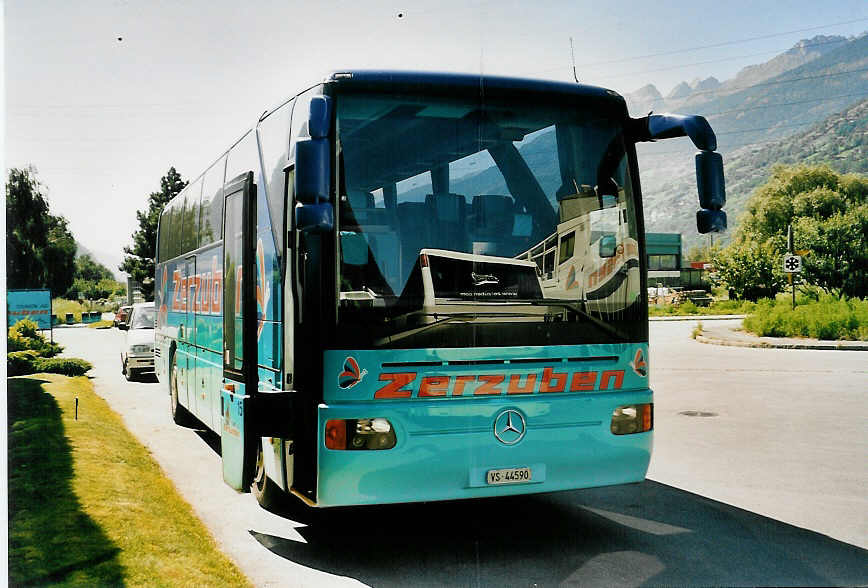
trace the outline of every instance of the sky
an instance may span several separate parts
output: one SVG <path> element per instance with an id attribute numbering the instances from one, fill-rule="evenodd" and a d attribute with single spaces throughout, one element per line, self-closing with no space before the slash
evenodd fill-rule
<path id="1" fill-rule="evenodd" d="M 119 261 L 137 226 L 136 211 L 146 207 L 148 194 L 159 189 L 159 180 L 172 165 L 187 179 L 194 178 L 266 110 L 335 70 L 358 68 L 451 71 L 572 81 L 570 38 L 580 81 L 627 93 L 653 82 L 664 95 L 680 81 L 714 76 L 722 81 L 733 77 L 743 66 L 764 62 L 803 39 L 819 35 L 856 35 L 868 30 L 868 3 L 864 0 L 731 0 L 724 2 L 585 0 L 520 2 L 513 0 L 346 1 L 102 0 L 6 0 L 3 19 L 5 105 L 4 166 L 35 166 L 54 213 L 65 216 L 76 239 L 89 249 Z"/>

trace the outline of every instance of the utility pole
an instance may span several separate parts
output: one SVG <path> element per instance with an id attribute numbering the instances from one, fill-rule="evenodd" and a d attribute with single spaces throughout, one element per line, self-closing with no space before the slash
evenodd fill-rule
<path id="1" fill-rule="evenodd" d="M 794 237 L 793 233 L 792 224 L 788 224 L 787 242 L 788 254 L 793 256 L 794 252 Z M 792 307 L 794 311 L 796 306 L 795 286 L 795 282 L 793 278 L 793 273 L 788 273 L 788 277 L 791 285 L 792 293 Z"/>

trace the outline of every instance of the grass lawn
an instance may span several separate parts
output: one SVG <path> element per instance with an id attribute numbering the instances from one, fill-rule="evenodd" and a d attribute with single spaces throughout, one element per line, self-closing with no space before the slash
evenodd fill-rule
<path id="1" fill-rule="evenodd" d="M 251 584 L 225 555 L 219 552 L 212 537 L 143 446 L 125 430 L 120 419 L 94 391 L 87 377 L 70 378 L 49 373 L 8 379 L 9 481 L 9 580 L 12 585 L 56 584 L 71 585 L 148 585 L 247 586 Z M 75 397 L 79 399 L 78 420 L 75 420 Z"/>

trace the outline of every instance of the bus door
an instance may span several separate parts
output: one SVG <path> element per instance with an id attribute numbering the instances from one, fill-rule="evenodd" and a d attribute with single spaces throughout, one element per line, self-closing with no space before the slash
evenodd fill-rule
<path id="1" fill-rule="evenodd" d="M 196 276 L 196 257 L 190 257 L 185 260 L 185 276 L 187 276 L 187 293 L 186 312 L 184 321 L 185 327 L 184 331 L 186 346 L 188 351 L 185 383 L 187 392 L 188 405 L 193 413 L 207 425 L 211 426 L 210 411 L 205 406 L 202 398 L 203 388 L 201 381 L 203 371 L 199 367 L 199 354 L 197 350 L 196 315 L 200 284 Z"/>
<path id="2" fill-rule="evenodd" d="M 255 186 L 251 171 L 228 182 L 224 187 L 225 202 L 224 206 L 223 311 L 223 383 L 221 391 L 221 404 L 222 424 L 221 433 L 223 472 L 224 481 L 236 490 L 247 491 L 252 481 L 259 438 L 254 434 L 253 401 L 257 386 L 256 378 L 257 356 L 256 339 L 255 273 Z"/>
<path id="3" fill-rule="evenodd" d="M 181 262 L 183 270 L 183 295 L 180 299 L 184 305 L 181 311 L 178 334 L 179 351 L 177 361 L 177 365 L 179 369 L 178 392 L 183 405 L 189 407 L 192 412 L 196 413 L 195 388 L 194 384 L 195 374 L 195 342 L 194 327 L 193 302 L 195 294 L 194 280 L 195 270 L 195 258 L 190 257 Z"/>

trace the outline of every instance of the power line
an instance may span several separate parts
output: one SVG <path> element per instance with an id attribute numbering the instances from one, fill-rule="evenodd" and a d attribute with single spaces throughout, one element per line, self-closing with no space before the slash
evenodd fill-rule
<path id="1" fill-rule="evenodd" d="M 699 65 L 704 65 L 773 54 L 781 54 L 785 53 L 794 47 L 790 46 L 774 50 L 770 50 L 756 53 L 710 60 L 701 61 L 647 70 L 636 71 L 624 74 L 613 74 L 602 76 L 594 76 L 595 78 L 608 79 L 624 77 L 664 71 L 669 71 Z M 828 41 L 824 41 L 802 45 L 804 49 L 831 44 L 839 44 L 846 43 L 849 41 L 838 39 Z"/>
<path id="2" fill-rule="evenodd" d="M 741 130 L 716 133 L 718 137 L 722 136 L 747 133 L 752 132 L 758 132 L 768 130 L 773 130 L 783 128 L 787 128 L 804 126 L 816 123 L 817 121 L 810 121 L 806 122 L 785 124 L 766 127 L 745 129 Z"/>
<path id="3" fill-rule="evenodd" d="M 864 68 L 859 68 L 855 69 L 810 76 L 805 76 L 781 80 L 777 80 L 765 82 L 761 82 L 746 86 L 730 88 L 726 88 L 722 91 L 728 93 L 760 87 L 814 79 L 818 79 L 868 71 L 868 67 Z M 721 91 L 719 88 L 714 90 L 708 90 L 693 92 L 690 96 L 713 93 L 717 93 Z"/>
<path id="4" fill-rule="evenodd" d="M 678 54 L 712 48 L 728 46 L 759 40 L 783 36 L 791 34 L 817 30 L 861 22 L 868 21 L 868 17 L 810 27 L 764 35 L 728 41 L 712 44 L 656 53 L 604 61 L 579 64 L 578 67 L 588 67 L 596 65 L 606 65 L 656 57 Z"/>
<path id="5" fill-rule="evenodd" d="M 702 114 L 707 117 L 753 110 L 783 106 L 787 106 L 811 103 L 824 102 L 830 102 L 844 98 L 859 96 L 867 96 L 868 92 L 859 92 L 815 99 L 796 101 L 781 103 L 768 104 L 743 108 Z"/>

